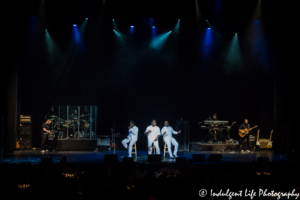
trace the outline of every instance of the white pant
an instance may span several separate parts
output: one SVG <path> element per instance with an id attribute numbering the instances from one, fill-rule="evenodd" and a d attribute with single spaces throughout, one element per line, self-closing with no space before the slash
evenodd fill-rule
<path id="1" fill-rule="evenodd" d="M 148 150 L 149 154 L 152 154 L 152 144 L 154 143 L 155 148 L 156 150 L 156 154 L 160 154 L 160 149 L 159 148 L 158 141 L 159 140 L 155 141 L 154 142 L 155 138 L 153 139 L 149 139 L 148 137 Z"/>
<path id="2" fill-rule="evenodd" d="M 134 144 L 137 140 L 130 140 L 126 138 L 126 139 L 123 140 L 122 143 L 125 148 L 128 148 L 128 154 L 130 158 L 132 155 L 132 148 Z M 127 143 L 129 143 L 129 149 L 127 144 Z"/>
<path id="3" fill-rule="evenodd" d="M 173 138 L 169 139 L 171 138 L 167 138 L 163 140 L 166 142 L 169 153 L 171 157 L 173 156 L 172 151 L 171 144 L 173 144 L 175 146 L 174 151 L 174 155 L 177 155 L 178 147 L 178 142 Z"/>

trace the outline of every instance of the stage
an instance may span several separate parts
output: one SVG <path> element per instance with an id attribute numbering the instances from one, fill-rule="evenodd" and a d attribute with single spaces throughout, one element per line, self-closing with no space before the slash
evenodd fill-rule
<path id="1" fill-rule="evenodd" d="M 42 153 L 39 148 L 36 150 L 30 150 L 16 151 L 12 153 L 8 153 L 6 157 L 0 161 L 0 164 L 19 164 L 26 163 L 41 164 L 41 157 L 52 157 L 52 162 L 57 165 L 63 157 L 65 154 L 67 158 L 67 163 L 74 164 L 97 164 L 104 163 L 104 154 L 118 154 L 118 161 L 123 163 L 123 158 L 128 156 L 127 151 L 103 151 L 99 152 L 89 151 L 66 151 L 48 152 Z M 257 160 L 258 157 L 268 157 L 270 162 L 291 161 L 285 157 L 279 154 L 276 154 L 271 151 L 261 151 L 246 153 L 236 152 L 230 151 L 226 152 L 212 151 L 202 151 L 184 152 L 182 151 L 177 153 L 179 157 L 186 157 L 186 160 L 191 159 L 193 154 L 204 154 L 206 159 L 211 154 L 222 154 L 222 161 L 211 162 L 209 161 L 201 162 L 198 164 L 208 164 L 212 163 L 219 164 L 239 164 L 250 163 Z M 148 163 L 147 160 L 148 155 L 146 151 L 138 151 L 137 159 L 134 156 L 133 163 Z M 161 162 L 172 163 L 176 163 L 176 159 L 171 159 L 166 156 L 164 159 L 163 152 L 161 152 Z"/>

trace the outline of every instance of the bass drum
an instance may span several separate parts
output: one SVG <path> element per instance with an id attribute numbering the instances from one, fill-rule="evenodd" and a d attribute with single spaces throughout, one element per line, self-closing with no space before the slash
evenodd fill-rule
<path id="1" fill-rule="evenodd" d="M 75 138 L 75 131 L 71 128 L 68 129 L 68 134 L 69 138 Z"/>
<path id="2" fill-rule="evenodd" d="M 68 135 L 69 138 L 73 138 L 75 137 L 75 133 L 73 129 L 70 128 L 68 129 L 64 127 L 65 128 L 61 128 L 58 132 L 58 138 L 62 139 L 66 139 Z"/>

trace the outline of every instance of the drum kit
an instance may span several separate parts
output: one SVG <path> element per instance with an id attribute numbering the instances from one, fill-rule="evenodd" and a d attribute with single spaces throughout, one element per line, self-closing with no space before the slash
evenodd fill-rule
<path id="1" fill-rule="evenodd" d="M 89 137 L 95 138 L 95 135 L 90 126 L 93 121 L 89 114 L 83 114 L 79 116 L 79 120 L 76 116 L 69 120 L 64 120 L 53 115 L 48 117 L 52 118 L 51 119 L 52 122 L 53 120 L 55 125 L 53 125 L 57 128 L 59 135 L 59 137 L 62 138 L 67 136 L 67 128 L 69 134 L 68 134 L 70 138 L 91 138 Z"/>

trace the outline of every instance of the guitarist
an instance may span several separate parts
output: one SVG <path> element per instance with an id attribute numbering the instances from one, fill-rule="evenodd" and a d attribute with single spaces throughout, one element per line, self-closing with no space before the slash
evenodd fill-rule
<path id="1" fill-rule="evenodd" d="M 245 137 L 240 137 L 240 144 L 242 145 L 241 152 L 243 153 L 245 151 L 249 153 L 250 151 L 246 148 L 248 148 L 249 137 L 249 133 L 248 135 L 247 133 Z M 243 125 L 242 123 L 240 127 L 239 128 L 239 132 L 242 129 L 250 129 L 250 124 L 248 123 L 248 119 L 245 119 Z"/>

